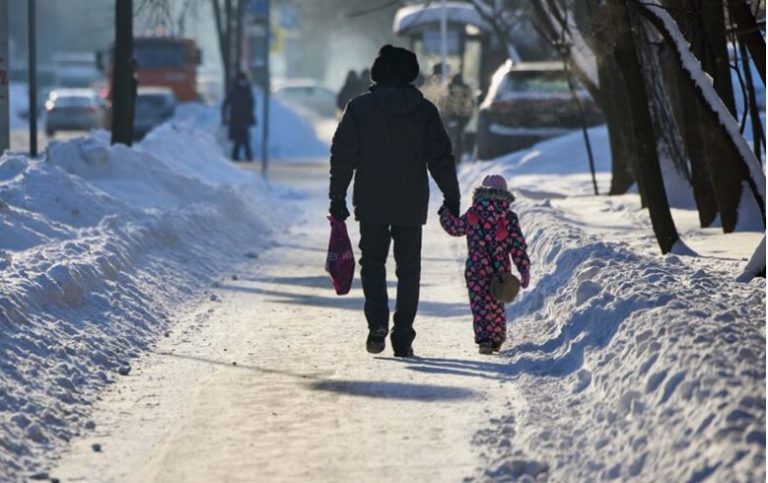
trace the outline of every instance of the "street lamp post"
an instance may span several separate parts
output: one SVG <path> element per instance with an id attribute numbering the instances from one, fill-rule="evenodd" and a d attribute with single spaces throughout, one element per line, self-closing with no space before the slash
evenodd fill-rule
<path id="1" fill-rule="evenodd" d="M 9 108 L 9 72 L 8 23 L 8 0 L 0 0 L 0 154 L 10 148 L 10 131 Z"/>
<path id="2" fill-rule="evenodd" d="M 441 40 L 441 76 L 444 84 L 447 84 L 448 80 L 447 47 L 447 38 L 448 34 L 447 29 L 447 5 L 446 0 L 441 0 L 440 32 Z"/>
<path id="3" fill-rule="evenodd" d="M 271 25 L 270 19 L 271 17 L 271 5 L 270 0 L 265 0 L 266 8 L 266 12 L 264 18 L 264 61 L 263 98 L 262 147 L 262 173 L 266 177 L 269 163 L 269 151 L 268 147 L 269 141 L 269 115 L 270 111 L 269 107 L 270 97 L 270 47 Z"/>
<path id="4" fill-rule="evenodd" d="M 37 132 L 37 70 L 36 47 L 36 0 L 28 0 L 28 72 L 29 94 L 29 145 L 30 157 L 36 157 L 38 153 Z"/>

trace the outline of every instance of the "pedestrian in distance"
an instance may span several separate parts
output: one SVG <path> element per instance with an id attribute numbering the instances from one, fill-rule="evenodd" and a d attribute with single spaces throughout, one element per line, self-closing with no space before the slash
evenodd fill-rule
<path id="1" fill-rule="evenodd" d="M 367 68 L 363 68 L 358 77 L 357 87 L 352 97 L 362 94 L 367 93 L 371 85 L 371 69 Z"/>
<path id="2" fill-rule="evenodd" d="M 432 176 L 444 197 L 444 207 L 458 217 L 460 204 L 460 192 L 450 143 L 436 108 L 412 84 L 420 72 L 416 54 L 406 49 L 385 45 L 380 50 L 371 70 L 373 85 L 367 93 L 354 98 L 348 104 L 333 138 L 330 165 L 330 215 L 339 220 L 345 220 L 349 215 L 346 203 L 347 188 L 354 178 L 352 201 L 356 219 L 360 223 L 361 277 L 365 297 L 364 312 L 368 326 L 366 348 L 371 354 L 384 351 L 389 328 L 389 309 L 385 266 L 391 242 L 394 250 L 397 281 L 397 298 L 390 340 L 395 357 L 413 356 L 412 343 L 416 335 L 413 326 L 419 302 L 421 265 L 422 226 L 427 222 L 429 191 L 428 175 Z"/>
<path id="3" fill-rule="evenodd" d="M 255 102 L 251 86 L 244 72 L 238 72 L 234 84 L 229 91 L 222 105 L 222 123 L 228 125 L 229 137 L 233 144 L 231 158 L 235 161 L 239 161 L 239 152 L 244 148 L 246 161 L 252 161 L 253 157 L 250 139 L 250 128 L 257 124 L 254 112 Z"/>
<path id="4" fill-rule="evenodd" d="M 464 82 L 462 74 L 458 73 L 452 79 L 448 86 L 446 94 L 442 97 L 438 106 L 439 110 L 444 121 L 452 143 L 453 151 L 460 162 L 464 152 L 463 145 L 464 132 L 469 121 L 474 112 L 476 105 L 476 101 L 473 95 L 471 87 Z"/>
<path id="5" fill-rule="evenodd" d="M 481 355 L 499 351 L 506 337 L 506 310 L 496 290 L 511 290 L 498 284 L 494 287 L 494 277 L 502 273 L 511 274 L 510 255 L 520 275 L 519 286 L 527 288 L 530 281 L 530 262 L 527 253 L 527 245 L 516 214 L 509 207 L 515 199 L 501 175 L 489 175 L 483 180 L 482 185 L 475 190 L 471 207 L 459 217 L 445 206 L 439 211 L 442 228 L 451 236 L 467 236 L 468 254 L 465 267 L 465 279 L 469 294 L 470 306 L 473 316 L 474 337 Z M 513 287 L 512 299 L 519 287 Z"/>
<path id="6" fill-rule="evenodd" d="M 337 96 L 336 101 L 337 108 L 340 112 L 344 110 L 348 102 L 355 96 L 359 94 L 359 88 L 360 82 L 357 73 L 353 70 L 349 70 L 344 83 Z"/>

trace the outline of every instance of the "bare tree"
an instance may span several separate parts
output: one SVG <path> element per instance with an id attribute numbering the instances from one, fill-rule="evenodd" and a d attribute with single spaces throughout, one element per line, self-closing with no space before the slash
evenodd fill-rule
<path id="1" fill-rule="evenodd" d="M 724 232 L 734 231 L 738 223 L 745 186 L 751 196 L 746 198 L 748 202 L 754 202 L 762 215 L 763 226 L 765 222 L 765 178 L 759 163 L 743 138 L 736 123 L 719 94 L 707 81 L 701 65 L 687 48 L 687 44 L 675 22 L 666 11 L 657 5 L 637 3 L 639 13 L 649 20 L 664 38 L 677 57 L 680 77 L 687 86 L 687 91 L 694 96 L 690 99 L 701 109 L 698 121 L 702 127 L 704 144 L 707 156 L 706 166 L 714 191 Z"/>
<path id="2" fill-rule="evenodd" d="M 629 0 L 608 2 L 606 20 L 613 25 L 613 56 L 621 70 L 621 77 L 625 86 L 625 91 L 633 93 L 628 100 L 629 112 L 637 139 L 638 160 L 637 177 L 645 195 L 653 229 L 662 253 L 669 253 L 679 238 L 670 210 L 661 171 L 648 94 L 639 58 L 635 39 L 638 35 L 634 30 L 640 28 L 639 22 L 631 17 L 628 4 Z"/>
<path id="3" fill-rule="evenodd" d="M 749 51 L 752 59 L 756 66 L 764 85 L 766 80 L 766 50 L 764 38 L 757 24 L 754 14 L 745 0 L 728 0 L 731 16 L 737 27 L 737 37 Z"/>

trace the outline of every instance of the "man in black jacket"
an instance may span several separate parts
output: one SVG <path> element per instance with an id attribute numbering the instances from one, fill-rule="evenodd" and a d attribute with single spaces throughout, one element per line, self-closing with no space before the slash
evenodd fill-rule
<path id="1" fill-rule="evenodd" d="M 334 136 L 331 151 L 330 188 L 330 214 L 341 221 L 349 216 L 345 199 L 348 186 L 354 175 L 353 202 L 356 219 L 360 222 L 361 275 L 365 299 L 364 310 L 369 329 L 366 347 L 369 352 L 378 353 L 384 350 L 389 321 L 389 314 L 385 267 L 391 239 L 393 241 L 398 282 L 396 306 L 391 341 L 395 356 L 408 357 L 413 355 L 411 344 L 415 336 L 413 325 L 419 298 L 422 228 L 427 219 L 429 194 L 428 171 L 444 195 L 444 204 L 454 215 L 459 216 L 460 195 L 451 145 L 436 108 L 411 84 L 420 73 L 415 53 L 386 44 L 380 50 L 371 70 L 371 80 L 375 83 L 368 93 L 356 97 L 349 102 Z"/>

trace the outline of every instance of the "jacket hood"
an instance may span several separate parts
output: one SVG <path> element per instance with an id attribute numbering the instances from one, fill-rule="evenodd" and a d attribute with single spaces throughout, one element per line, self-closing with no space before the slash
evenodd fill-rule
<path id="1" fill-rule="evenodd" d="M 404 114 L 413 111 L 423 102 L 424 98 L 421 92 L 416 88 L 409 84 L 397 84 L 379 83 L 372 86 L 370 89 L 379 107 L 384 111 L 395 114 Z"/>
<path id="2" fill-rule="evenodd" d="M 475 189 L 473 196 L 473 203 L 482 200 L 492 200 L 507 201 L 507 203 L 511 203 L 515 201 L 514 195 L 510 191 L 482 186 Z"/>
<path id="3" fill-rule="evenodd" d="M 469 210 L 469 221 L 470 225 L 477 225 L 493 234 L 496 241 L 504 240 L 507 236 L 511 229 L 510 209 L 510 205 L 515 199 L 512 193 L 508 191 L 493 188 L 483 187 L 478 187 L 473 194 L 473 202 L 472 206 Z"/>

